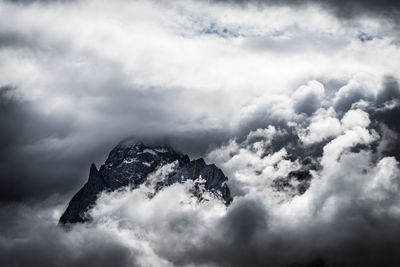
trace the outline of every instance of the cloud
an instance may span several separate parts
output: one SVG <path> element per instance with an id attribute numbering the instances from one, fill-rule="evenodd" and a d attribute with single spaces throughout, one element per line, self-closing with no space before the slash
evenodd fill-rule
<path id="1" fill-rule="evenodd" d="M 386 17 L 396 21 L 400 8 L 400 6 L 397 1 L 391 0 L 386 0 L 382 1 L 376 0 L 370 0 L 364 1 L 360 0 L 350 1 L 335 0 L 331 1 L 326 0 L 320 1 L 301 0 L 293 1 L 262 0 L 246 1 L 248 0 L 218 0 L 214 2 L 236 3 L 241 4 L 247 4 L 251 3 L 271 5 L 300 7 L 315 4 L 319 5 L 323 8 L 330 10 L 336 15 L 343 18 L 353 18 L 358 16 L 369 15 L 373 15 L 382 17 Z"/>
<path id="2" fill-rule="evenodd" d="M 315 112 L 311 119 L 311 122 L 307 129 L 305 133 L 300 133 L 300 139 L 305 143 L 311 143 L 320 142 L 330 137 L 335 137 L 342 132 L 341 125 L 340 121 L 336 117 L 335 111 L 331 108 L 327 109 L 321 109 Z"/>
<path id="3" fill-rule="evenodd" d="M 136 266 L 135 259 L 130 252 L 129 248 L 120 243 L 115 237 L 106 231 L 89 231 L 85 228 L 77 229 L 72 232 L 66 232 L 55 224 L 59 218 L 56 218 L 59 214 L 53 205 L 58 203 L 53 201 L 34 206 L 26 206 L 17 204 L 10 206 L 2 206 L 1 213 L 2 220 L 1 227 L 7 230 L 0 238 L 0 263 L 4 266 L 28 266 L 33 264 L 43 266 L 85 266 L 89 265 L 104 266 L 108 266 L 111 264 L 115 266 Z"/>
<path id="4" fill-rule="evenodd" d="M 400 57 L 396 27 L 386 20 L 399 11 L 395 3 L 367 1 L 320 1 L 318 6 L 309 1 L 292 4 L 282 1 L 267 6 L 248 3 L 246 7 L 219 2 L 191 1 L 94 1 L 33 1 L 0 1 L 0 61 L 0 140 L 0 266 L 110 266 L 269 266 L 398 266 L 399 174 L 400 149 L 398 64 Z M 56 226 L 59 216 L 73 193 L 86 181 L 90 162 L 101 163 L 114 145 L 129 136 L 148 142 L 168 143 L 192 157 L 203 156 L 223 169 L 235 198 L 229 208 L 214 199 L 199 203 L 190 196 L 190 183 L 170 186 L 149 200 L 147 188 L 104 193 L 91 213 L 93 221 L 66 232 Z"/>
<path id="5" fill-rule="evenodd" d="M 29 199 L 33 196 L 37 197 L 42 195 L 45 199 L 51 191 L 51 194 L 73 189 L 76 185 L 70 177 L 79 176 L 79 168 L 82 168 L 85 161 L 82 157 L 76 161 L 69 157 L 68 153 L 61 154 L 51 143 L 64 138 L 74 129 L 74 125 L 68 119 L 68 117 L 60 117 L 56 121 L 52 115 L 46 116 L 40 116 L 29 102 L 18 98 L 15 94 L 16 89 L 11 86 L 4 86 L 0 88 L 0 107 L 2 111 L 0 117 L 0 127 L 2 128 L 0 140 L 1 152 L 0 156 L 1 160 L 0 176 L 1 186 L 1 201 L 12 201 L 24 199 Z M 66 159 L 76 164 L 76 167 L 70 166 L 66 168 L 63 163 Z M 49 142 L 43 144 L 43 140 Z M 59 177 L 56 181 L 53 177 Z"/>
<path id="6" fill-rule="evenodd" d="M 365 128 L 369 126 L 370 122 L 370 121 L 369 117 L 367 113 L 359 109 L 355 109 L 357 110 L 351 110 L 346 113 L 341 120 L 342 126 L 344 130 L 351 129 L 356 127 L 360 127 Z"/>
<path id="7" fill-rule="evenodd" d="M 377 98 L 377 104 L 383 104 L 386 102 L 395 100 L 400 98 L 400 91 L 399 87 L 398 82 L 393 76 L 387 76 L 385 77 L 384 78 L 383 85 L 383 89 L 378 93 Z"/>
<path id="8" fill-rule="evenodd" d="M 44 202 L 34 206 L 4 206 L 0 228 L 8 230 L 1 235 L 0 262 L 4 265 L 26 266 L 32 263 L 53 266 L 113 265 L 120 266 L 191 266 L 195 265 L 240 266 L 247 264 L 254 266 L 264 266 L 269 264 L 275 266 L 306 266 L 310 264 L 333 266 L 375 266 L 379 264 L 396 267 L 398 260 L 395 256 L 400 200 L 399 196 L 400 184 L 398 161 L 393 157 L 382 155 L 377 160 L 373 160 L 379 153 L 370 148 L 373 144 L 385 140 L 371 126 L 371 118 L 365 111 L 356 108 L 350 110 L 339 120 L 342 130 L 328 141 L 322 142 L 323 152 L 318 160 L 322 166 L 310 170 L 311 179 L 306 190 L 300 193 L 292 189 L 300 182 L 292 177 L 285 186 L 279 188 L 274 185 L 274 180 L 289 176 L 289 173 L 305 167 L 305 163 L 295 158 L 290 158 L 290 149 L 273 150 L 274 140 L 288 134 L 286 129 L 271 125 L 265 128 L 252 131 L 243 139 L 232 140 L 209 153 L 207 159 L 216 162 L 229 174 L 229 186 L 240 188 L 229 208 L 213 198 L 200 202 L 190 194 L 191 181 L 164 188 L 153 197 L 148 199 L 151 182 L 134 190 L 128 189 L 102 194 L 90 214 L 93 219 L 90 223 L 75 226 L 67 232 L 55 225 L 65 205 L 60 200 Z M 150 179 L 157 179 L 164 173 L 160 170 Z M 339 116 L 331 111 L 331 118 Z M 363 144 L 360 150 L 352 149 Z M 17 211 L 10 217 L 10 210 Z M 22 253 L 25 257 L 14 256 Z M 68 255 L 61 258 L 56 255 Z"/>
<path id="9" fill-rule="evenodd" d="M 369 115 L 364 111 L 360 109 L 353 109 L 346 112 L 341 120 L 338 119 L 336 113 L 332 107 L 328 109 L 321 109 L 316 112 L 311 118 L 311 122 L 309 126 L 305 130 L 301 129 L 299 132 L 299 136 L 302 142 L 308 144 L 320 142 L 328 139 L 329 138 L 336 137 L 345 131 L 350 130 L 357 127 L 365 128 L 369 126 L 370 122 Z"/>
<path id="10" fill-rule="evenodd" d="M 276 6 L 303 7 L 310 5 L 316 5 L 322 8 L 330 11 L 340 18 L 348 18 L 346 19 L 362 16 L 366 16 L 371 15 L 385 18 L 397 21 L 396 15 L 398 15 L 400 6 L 396 0 L 385 0 L 381 1 L 377 0 L 369 0 L 365 1 L 361 0 L 346 1 L 338 0 L 329 0 L 317 1 L 319 2 L 308 0 L 285 1 L 271 0 L 216 0 L 212 3 L 222 3 L 231 4 L 233 3 L 243 5 L 263 5 Z M 42 3 L 49 4 L 60 2 L 75 2 L 68 0 L 7 0 L 8 2 L 20 4 Z"/>
<path id="11" fill-rule="evenodd" d="M 334 100 L 334 106 L 337 111 L 346 111 L 350 108 L 352 104 L 357 102 L 360 100 L 373 100 L 375 97 L 377 89 L 380 87 L 379 80 L 377 82 L 376 78 L 365 73 L 359 73 L 352 78 L 347 84 L 339 89 L 335 96 Z"/>
<path id="12" fill-rule="evenodd" d="M 321 102 L 324 97 L 324 86 L 320 82 L 316 81 L 311 81 L 306 84 L 300 87 L 296 90 L 293 96 L 294 97 L 295 105 L 296 112 L 301 113 L 305 113 L 308 115 L 310 115 L 321 106 Z"/>
<path id="13" fill-rule="evenodd" d="M 170 94 L 166 93 L 162 96 L 153 91 L 141 92 L 128 92 L 116 89 L 113 97 L 107 98 L 107 105 L 101 99 L 99 105 L 82 107 L 77 114 L 63 114 L 57 113 L 45 114 L 36 106 L 36 102 L 18 98 L 18 89 L 6 86 L 1 89 L 0 107 L 3 111 L 0 116 L 0 125 L 3 129 L 0 138 L 2 166 L 0 170 L 1 194 L 1 201 L 29 200 L 36 199 L 42 200 L 55 193 L 63 194 L 70 193 L 81 185 L 87 177 L 91 162 L 101 162 L 114 145 L 126 137 L 133 136 L 144 141 L 153 142 L 169 143 L 179 150 L 183 150 L 192 155 L 198 155 L 206 150 L 209 144 L 220 142 L 230 132 L 209 125 L 209 129 L 200 128 L 205 119 L 198 118 L 193 122 L 188 122 L 189 116 L 185 119 L 178 114 L 181 108 L 176 108 L 183 101 L 182 105 L 189 104 L 190 96 L 178 95 L 179 91 Z M 127 102 L 125 107 L 122 102 L 124 98 L 139 101 L 134 106 Z M 215 95 L 208 99 L 215 102 Z M 176 109 L 166 107 L 174 104 Z M 197 145 L 192 145 L 194 138 Z M 96 112 L 103 114 L 97 117 Z M 209 96 L 203 96 L 205 101 Z M 167 109 L 170 113 L 162 111 Z M 116 121 L 113 117 L 119 117 Z"/>
<path id="14" fill-rule="evenodd" d="M 164 188 L 152 198 L 147 198 L 151 185 L 143 185 L 134 191 L 129 189 L 103 194 L 91 212 L 92 222 L 82 225 L 77 225 L 67 232 L 53 225 L 62 210 L 60 204 L 55 208 L 53 203 L 29 211 L 20 207 L 17 214 L 1 223 L 8 230 L 1 244 L 6 252 L 0 258 L 1 262 L 6 265 L 26 266 L 25 260 L 38 263 L 46 262 L 52 266 L 109 264 L 111 260 L 118 266 L 190 266 L 194 265 L 239 266 L 246 264 L 261 266 L 268 264 L 279 266 L 318 264 L 334 265 L 373 266 L 380 264 L 395 266 L 398 262 L 395 252 L 398 242 L 396 238 L 400 199 L 399 195 L 400 183 L 398 162 L 392 157 L 383 157 L 376 164 L 372 164 L 373 153 L 370 149 L 353 152 L 351 148 L 360 144 L 372 144 L 378 136 L 364 127 L 355 126 L 326 144 L 321 160 L 322 169 L 313 172 L 313 178 L 307 191 L 300 195 L 290 195 L 285 198 L 275 198 L 288 193 L 271 190 L 266 183 L 263 188 L 258 183 L 251 192 L 236 197 L 228 208 L 216 199 L 200 202 L 190 194 L 191 181 Z M 264 180 L 285 169 L 285 165 L 279 164 L 272 168 L 266 164 Z M 260 131 L 251 133 L 247 143 L 266 132 L 267 139 L 279 133 L 270 127 L 264 132 Z M 26 258 L 12 257 L 18 251 L 28 254 Z M 40 253 L 49 242 L 52 248 L 45 253 Z M 66 255 L 61 261 L 51 253 Z M 238 173 L 231 177 L 230 182 L 241 178 Z M 30 226 L 16 222 L 25 222 L 30 217 Z M 17 241 L 20 234 L 24 236 L 24 242 Z M 259 155 L 259 161 L 268 160 Z M 249 170 L 260 166 L 247 166 Z M 248 158 L 255 160 L 255 154 Z"/>

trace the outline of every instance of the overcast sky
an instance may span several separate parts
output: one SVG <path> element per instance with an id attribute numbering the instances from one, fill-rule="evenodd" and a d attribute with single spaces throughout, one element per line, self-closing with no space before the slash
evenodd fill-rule
<path id="1" fill-rule="evenodd" d="M 400 147 L 397 137 L 400 132 L 400 2 L 387 0 L 323 1 L 300 0 L 294 1 L 257 0 L 253 1 L 75 0 L 71 1 L 33 0 L 7 0 L 0 3 L 0 266 L 352 266 L 399 266 L 400 259 L 397 255 L 400 217 L 400 180 L 399 173 Z M 67 234 L 57 227 L 57 221 L 72 196 L 86 182 L 91 162 L 102 165 L 112 147 L 122 140 L 130 137 L 147 142 L 167 143 L 193 158 L 202 157 L 220 167 L 228 177 L 235 199 L 228 209 L 219 203 L 195 204 L 189 202 L 185 185 L 177 185 L 163 191 L 158 198 L 148 202 L 141 191 L 107 194 L 100 199 L 93 213 L 94 222 L 87 226 L 79 226 Z M 292 184 L 281 192 L 275 191 L 277 181 L 282 181 L 295 171 L 308 171 L 313 178 L 300 186 L 307 189 L 303 195 L 297 191 L 299 184 Z"/>

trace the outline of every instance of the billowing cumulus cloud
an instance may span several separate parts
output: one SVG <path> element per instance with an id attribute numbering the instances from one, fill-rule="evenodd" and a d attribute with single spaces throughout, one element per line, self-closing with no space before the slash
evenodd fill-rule
<path id="1" fill-rule="evenodd" d="M 399 229 L 400 95 L 398 65 L 400 58 L 397 17 L 399 4 L 391 1 L 246 1 L 126 1 L 1 1 L 0 7 L 0 266 L 392 266 L 398 266 L 400 261 L 397 255 Z M 150 143 L 167 143 L 194 158 L 202 156 L 209 163 L 214 163 L 224 171 L 234 198 L 228 207 L 210 195 L 200 202 L 191 195 L 192 181 L 166 187 L 153 196 L 152 182 L 137 189 L 103 193 L 90 211 L 91 222 L 76 225 L 67 231 L 56 224 L 72 195 L 86 181 L 90 162 L 102 163 L 113 146 L 128 136 Z M 169 165 L 148 176 L 154 183 L 169 171 Z"/>
<path id="2" fill-rule="evenodd" d="M 306 85 L 302 86 L 297 89 L 294 94 L 295 106 L 296 111 L 300 113 L 304 112 L 308 115 L 312 114 L 313 112 L 321 106 L 321 102 L 324 97 L 325 92 L 324 91 L 324 86 L 320 83 L 316 81 L 311 81 Z"/>
<path id="3" fill-rule="evenodd" d="M 358 145 L 370 145 L 383 138 L 372 129 L 368 129 L 368 121 L 353 125 L 324 145 L 320 160 L 321 168 L 311 171 L 312 179 L 306 191 L 300 194 L 290 190 L 284 190 L 274 187 L 273 180 L 288 176 L 288 172 L 302 167 L 298 160 L 292 161 L 284 158 L 288 152 L 280 151 L 266 155 L 261 154 L 273 139 L 284 133 L 271 126 L 250 133 L 241 145 L 234 141 L 209 153 L 209 157 L 219 161 L 223 169 L 230 172 L 230 184 L 239 183 L 245 190 L 237 195 L 228 207 L 210 195 L 209 200 L 200 202 L 190 194 L 191 181 L 167 187 L 149 199 L 148 194 L 153 191 L 151 182 L 134 190 L 128 189 L 111 193 L 104 193 L 90 212 L 93 221 L 82 225 L 77 225 L 66 232 L 56 225 L 62 206 L 50 203 L 44 208 L 27 212 L 24 207 L 1 225 L 9 230 L 3 238 L 2 249 L 8 253 L 0 259 L 6 264 L 26 265 L 26 261 L 39 263 L 44 262 L 50 266 L 61 266 L 87 264 L 98 265 L 111 263 L 117 266 L 242 266 L 247 263 L 256 266 L 307 266 L 312 263 L 321 266 L 375 266 L 381 264 L 394 267 L 399 260 L 395 257 L 398 231 L 400 178 L 398 163 L 394 157 L 381 157 L 374 163 L 375 152 L 369 149 L 351 150 Z M 368 115 L 361 110 L 351 110 L 343 117 L 362 116 L 368 120 Z M 159 179 L 168 171 L 167 166 L 151 175 L 150 180 Z M 43 254 L 37 243 L 43 246 L 50 243 L 52 249 Z M 12 257 L 16 251 L 24 251 L 28 255 L 24 258 Z M 293 176 L 284 187 L 289 187 L 299 182 Z M 26 220 L 30 220 L 30 227 L 21 226 L 18 222 Z M 50 253 L 66 253 L 62 260 Z M 19 235 L 25 235 L 24 241 L 19 241 Z"/>

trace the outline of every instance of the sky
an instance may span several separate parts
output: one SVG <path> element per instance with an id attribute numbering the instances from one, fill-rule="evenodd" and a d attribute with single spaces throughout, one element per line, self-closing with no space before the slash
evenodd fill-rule
<path id="1" fill-rule="evenodd" d="M 400 119 L 400 2 L 387 0 L 347 1 L 201 0 L 175 1 L 153 0 L 59 0 L 7 0 L 0 3 L 0 266 L 399 266 L 400 259 L 397 255 L 400 215 L 400 147 L 399 143 Z M 167 143 L 193 159 L 201 157 L 223 169 L 234 198 L 229 208 L 216 201 L 197 203 L 188 195 L 188 184 L 178 184 L 165 189 L 151 200 L 145 199 L 146 188 L 103 194 L 92 211 L 93 222 L 75 227 L 67 233 L 56 224 L 73 195 L 87 180 L 91 163 L 101 166 L 114 146 L 127 137 L 149 143 Z"/>

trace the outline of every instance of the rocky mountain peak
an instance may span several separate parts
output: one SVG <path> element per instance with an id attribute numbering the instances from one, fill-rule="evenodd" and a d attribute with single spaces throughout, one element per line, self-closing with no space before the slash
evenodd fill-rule
<path id="1" fill-rule="evenodd" d="M 226 183 L 227 178 L 220 169 L 213 164 L 208 165 L 202 158 L 191 161 L 188 156 L 176 151 L 171 147 L 167 145 L 147 145 L 141 142 L 136 142 L 128 140 L 120 143 L 110 152 L 108 157 L 104 164 L 98 170 L 94 164 L 91 165 L 88 181 L 76 194 L 70 202 L 66 210 L 60 219 L 60 224 L 83 222 L 88 221 L 87 212 L 95 203 L 100 193 L 104 191 L 114 191 L 128 186 L 133 190 L 144 183 L 150 183 L 154 184 L 154 190 L 157 192 L 167 186 L 177 183 L 182 183 L 189 179 L 195 182 L 192 192 L 200 201 L 203 200 L 203 192 L 207 192 L 229 205 L 231 198 L 230 191 Z M 149 180 L 152 174 L 167 164 L 172 164 L 172 169 L 161 179 L 155 182 Z"/>

